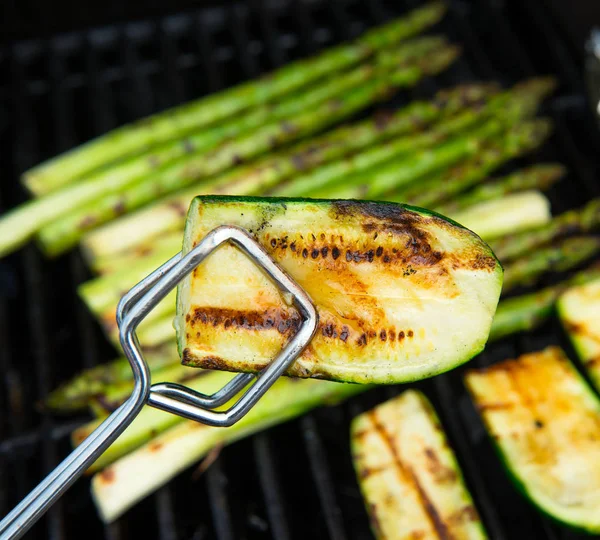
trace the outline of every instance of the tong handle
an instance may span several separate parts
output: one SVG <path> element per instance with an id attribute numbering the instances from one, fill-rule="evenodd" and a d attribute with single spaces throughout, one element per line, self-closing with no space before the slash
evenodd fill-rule
<path id="1" fill-rule="evenodd" d="M 65 459 L 17 506 L 0 522 L 0 540 L 5 540 L 19 538 L 26 533 L 30 526 L 40 518 L 45 512 L 94 462 L 118 437 L 139 413 L 145 401 L 142 384 L 138 382 L 130 398 L 108 417 L 100 425 L 92 434 Z"/>

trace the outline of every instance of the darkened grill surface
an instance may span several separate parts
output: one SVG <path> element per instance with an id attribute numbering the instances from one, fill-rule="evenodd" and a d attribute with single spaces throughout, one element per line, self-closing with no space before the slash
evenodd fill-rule
<path id="1" fill-rule="evenodd" d="M 38 162 L 127 121 L 240 81 L 353 36 L 419 3 L 414 1 L 376 0 L 256 1 L 209 7 L 154 21 L 144 21 L 57 36 L 49 40 L 20 42 L 0 50 L 0 203 L 4 210 L 26 199 L 17 175 Z M 86 479 L 78 482 L 32 531 L 29 537 L 58 539 L 127 538 L 167 539 L 300 538 L 358 539 L 371 537 L 351 463 L 348 435 L 349 422 L 354 415 L 400 392 L 399 386 L 370 392 L 341 406 L 326 408 L 225 449 L 205 474 L 197 478 L 191 469 L 138 505 L 115 524 L 104 528 L 96 516 Z M 75 372 L 115 356 L 94 321 L 77 298 L 74 287 L 89 276 L 78 253 L 49 262 L 32 246 L 0 262 L 0 515 L 7 513 L 70 449 L 68 434 L 83 418 L 56 418 L 40 412 L 36 405 L 55 385 Z M 506 6 L 499 0 L 471 3 L 455 0 L 441 30 L 466 48 L 461 62 L 447 73 L 394 100 L 396 105 L 432 93 L 438 88 L 469 80 L 496 79 L 508 85 L 533 74 L 554 73 L 561 79 L 560 91 L 544 110 L 556 121 L 556 133 L 543 150 L 523 161 L 558 160 L 569 166 L 570 176 L 550 193 L 555 214 L 599 195 L 598 170 L 599 135 L 581 92 L 581 58 L 559 34 L 557 22 L 543 0 L 528 0 Z M 491 538 L 566 539 L 578 536 L 540 516 L 513 488 L 491 447 L 462 384 L 462 369 L 420 384 L 437 407 Z M 494 345 L 470 364 L 481 366 L 556 342 L 568 346 L 556 320 L 535 333 Z"/>

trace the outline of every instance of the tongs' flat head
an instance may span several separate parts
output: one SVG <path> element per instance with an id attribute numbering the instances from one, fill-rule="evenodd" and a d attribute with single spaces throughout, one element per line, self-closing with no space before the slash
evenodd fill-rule
<path id="1" fill-rule="evenodd" d="M 263 248 L 244 230 L 235 226 L 221 226 L 208 233 L 204 239 L 187 254 L 175 256 L 134 287 L 122 298 L 117 310 L 117 319 L 122 347 L 132 366 L 136 382 L 143 385 L 148 405 L 213 426 L 229 426 L 241 419 L 298 357 L 314 336 L 318 322 L 318 314 L 311 300 L 302 288 L 277 265 Z M 255 383 L 250 386 L 238 401 L 225 411 L 213 411 L 231 399 L 256 376 L 250 374 L 238 374 L 221 390 L 210 396 L 198 393 L 182 385 L 167 383 L 149 386 L 149 374 L 135 334 L 136 328 L 147 315 L 177 284 L 194 270 L 208 256 L 226 242 L 232 243 L 238 247 L 264 271 L 281 290 L 289 295 L 302 316 L 303 322 L 299 329 L 274 360 L 258 375 Z"/>

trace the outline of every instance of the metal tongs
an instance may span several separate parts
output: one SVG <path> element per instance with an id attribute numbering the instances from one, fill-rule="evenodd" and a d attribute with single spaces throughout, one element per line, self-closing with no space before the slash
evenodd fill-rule
<path id="1" fill-rule="evenodd" d="M 116 311 L 122 348 L 131 365 L 134 377 L 134 388 L 129 398 L 114 412 L 19 504 L 0 523 L 0 540 L 20 538 L 45 512 L 92 464 L 132 422 L 146 404 L 171 413 L 212 426 L 225 427 L 232 425 L 244 417 L 272 385 L 298 357 L 313 338 L 318 322 L 318 314 L 309 296 L 268 254 L 245 230 L 235 226 L 221 226 L 208 233 L 203 240 L 186 255 L 179 253 L 131 289 L 121 300 Z M 221 389 L 211 395 L 202 394 L 178 384 L 164 383 L 151 385 L 149 368 L 143 357 L 135 332 L 138 326 L 147 315 L 176 285 L 217 248 L 228 241 L 246 253 L 291 300 L 303 317 L 302 325 L 273 361 L 259 375 L 239 374 Z M 256 377 L 255 381 L 228 410 L 215 411 L 241 392 Z"/>

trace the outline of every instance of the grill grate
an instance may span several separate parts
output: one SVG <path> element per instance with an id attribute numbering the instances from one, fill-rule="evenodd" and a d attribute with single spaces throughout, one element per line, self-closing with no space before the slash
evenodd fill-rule
<path id="1" fill-rule="evenodd" d="M 0 185 L 0 204 L 6 209 L 26 198 L 17 181 L 18 174 L 40 161 L 122 123 L 253 76 L 357 34 L 419 3 L 415 1 L 353 0 L 254 0 L 198 10 L 153 21 L 142 21 L 56 36 L 50 39 L 19 42 L 0 51 L 0 109 L 9 112 L 0 116 L 0 151 L 11 181 Z M 96 517 L 86 481 L 79 481 L 34 529 L 30 537 L 58 539 L 87 538 L 210 539 L 370 538 L 367 519 L 355 480 L 349 452 L 348 427 L 351 417 L 401 391 L 394 387 L 371 392 L 336 408 L 326 408 L 225 449 L 202 477 L 186 472 L 110 526 L 102 527 Z M 0 419 L 0 516 L 6 513 L 69 451 L 68 434 L 79 419 L 58 419 L 39 412 L 35 405 L 50 389 L 76 371 L 114 356 L 93 320 L 76 297 L 75 286 L 90 277 L 78 253 L 53 261 L 47 261 L 31 246 L 0 262 L 0 411 L 7 411 Z M 558 38 L 555 26 L 541 0 L 505 5 L 500 1 L 471 3 L 455 0 L 441 30 L 466 47 L 464 57 L 453 70 L 394 100 L 396 105 L 461 81 L 493 78 L 507 84 L 537 73 L 555 73 L 561 77 L 561 96 L 551 101 L 546 112 L 556 120 L 556 135 L 536 156 L 525 159 L 525 164 L 541 159 L 560 160 L 569 167 L 570 176 L 551 192 L 555 213 L 600 195 L 596 158 L 600 139 L 581 93 L 581 77 L 570 47 Z M 545 520 L 518 496 L 501 468 L 461 382 L 461 369 L 419 384 L 436 405 L 491 538 L 574 539 L 578 536 Z M 483 365 L 555 342 L 567 346 L 555 321 L 530 335 L 496 344 L 473 361 Z"/>

